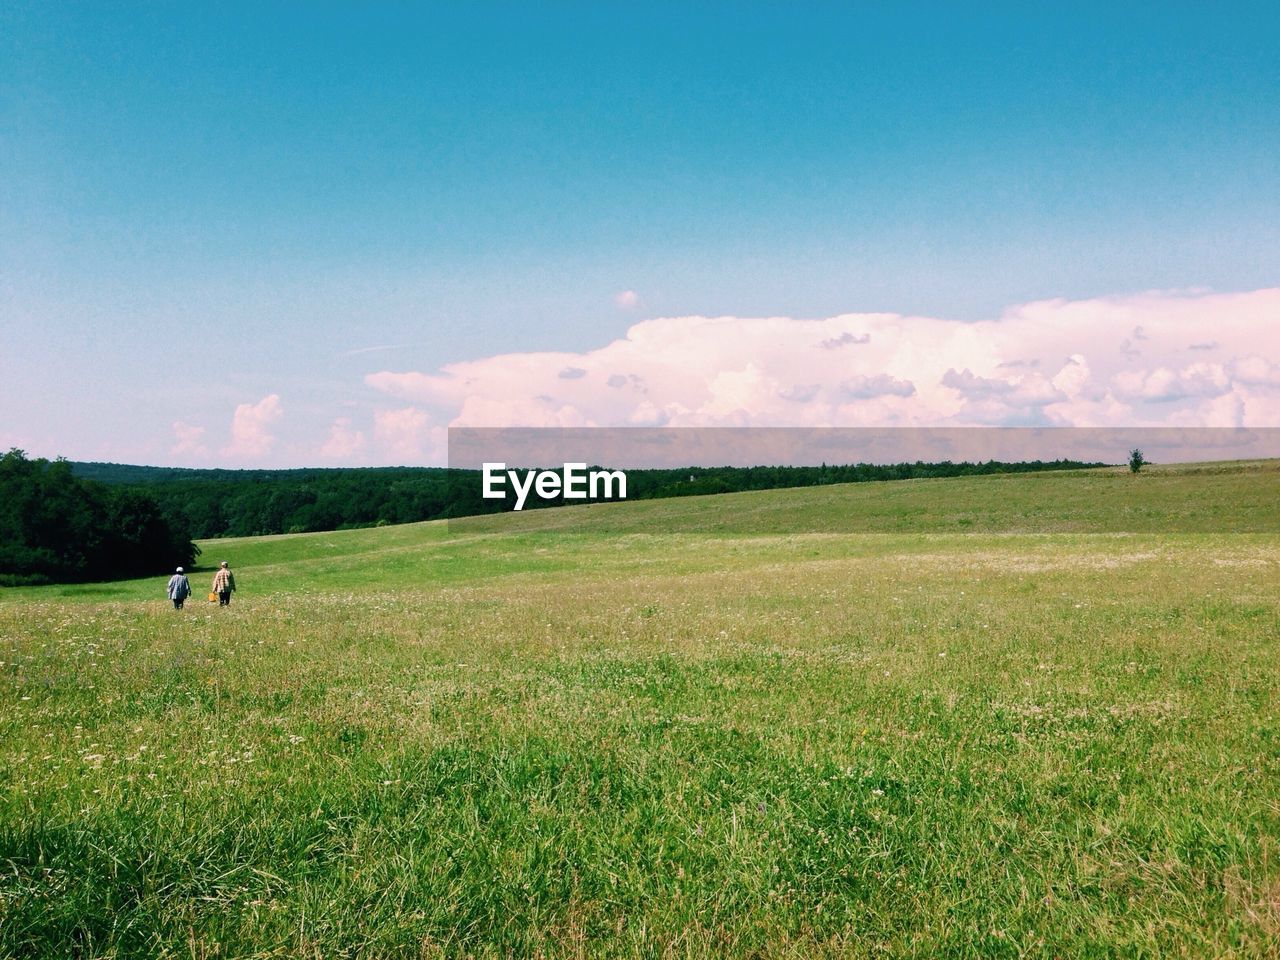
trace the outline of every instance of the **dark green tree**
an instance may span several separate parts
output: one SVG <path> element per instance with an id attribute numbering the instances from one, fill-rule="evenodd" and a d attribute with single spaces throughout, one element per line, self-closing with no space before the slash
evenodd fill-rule
<path id="1" fill-rule="evenodd" d="M 165 519 L 157 502 L 138 489 L 115 487 L 76 477 L 66 460 L 27 459 L 23 450 L 13 449 L 0 457 L 0 584 L 109 579 L 164 573 L 176 565 L 191 565 L 199 551 L 188 535 Z"/>

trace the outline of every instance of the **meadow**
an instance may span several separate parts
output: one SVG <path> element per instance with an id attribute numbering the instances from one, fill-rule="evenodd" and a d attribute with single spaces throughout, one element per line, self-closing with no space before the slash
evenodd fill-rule
<path id="1" fill-rule="evenodd" d="M 205 542 L 194 601 L 174 612 L 159 580 L 0 590 L 0 957 L 1271 957 L 1280 947 L 1280 463 L 1257 463 L 881 483 L 602 505 L 355 531 Z M 241 587 L 227 610 L 202 601 L 214 566 L 227 558 Z"/>

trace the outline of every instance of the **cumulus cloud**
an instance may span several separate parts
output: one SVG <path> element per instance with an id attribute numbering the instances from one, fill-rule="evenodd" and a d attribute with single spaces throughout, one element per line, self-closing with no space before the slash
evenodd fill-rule
<path id="1" fill-rule="evenodd" d="M 383 455 L 407 464 L 442 461 L 444 452 L 445 432 L 441 427 L 433 427 L 429 415 L 421 409 L 411 406 L 402 408 L 377 410 L 374 414 L 374 441 Z"/>
<path id="2" fill-rule="evenodd" d="M 949 368 L 943 376 L 941 384 L 969 397 L 979 399 L 1011 393 L 1016 387 L 1014 382 L 996 378 L 988 378 L 976 376 L 967 368 L 959 373 L 953 368 Z"/>
<path id="3" fill-rule="evenodd" d="M 254 404 L 245 403 L 237 406 L 232 419 L 230 443 L 220 451 L 224 456 L 242 458 L 259 458 L 268 455 L 275 445 L 276 438 L 269 428 L 283 416 L 282 405 L 278 394 L 270 394 Z"/>
<path id="4" fill-rule="evenodd" d="M 871 376 L 860 375 L 842 381 L 841 388 L 845 396 L 854 399 L 867 399 L 884 396 L 910 397 L 915 393 L 915 385 L 909 381 L 897 379 L 887 374 L 880 374 Z"/>
<path id="5" fill-rule="evenodd" d="M 366 445 L 365 436 L 362 431 L 353 428 L 351 417 L 339 417 L 331 426 L 329 437 L 319 450 L 322 458 L 337 460 L 348 460 L 358 456 L 364 451 Z"/>
<path id="6" fill-rule="evenodd" d="M 1256 355 L 1249 355 L 1235 359 L 1230 366 L 1233 380 L 1249 386 L 1280 387 L 1280 359 L 1272 360 Z"/>
<path id="7" fill-rule="evenodd" d="M 633 310 L 638 308 L 641 302 L 638 292 L 628 289 L 616 293 L 613 298 L 615 303 L 620 309 L 627 310 Z"/>
<path id="8" fill-rule="evenodd" d="M 1197 398 L 1213 398 L 1230 391 L 1232 382 L 1221 364 L 1196 363 L 1176 371 L 1164 366 L 1148 371 L 1123 371 L 1114 378 L 1114 385 L 1118 396 L 1124 399 L 1134 399 L 1162 403 Z"/>
<path id="9" fill-rule="evenodd" d="M 973 322 L 894 314 L 849 314 L 816 320 L 781 317 L 670 317 L 638 321 L 622 338 L 585 352 L 512 353 L 450 364 L 436 371 L 380 371 L 365 378 L 371 387 L 429 413 L 434 423 L 464 426 L 609 426 L 630 424 L 684 426 L 825 426 L 1029 424 L 1092 426 L 1238 422 L 1248 426 L 1280 426 L 1280 288 L 1233 294 L 1179 291 L 1077 301 L 1053 300 L 1016 305 L 995 318 Z M 1214 362 L 1186 363 L 1188 344 L 1215 344 Z"/>
<path id="10" fill-rule="evenodd" d="M 175 442 L 171 448 L 173 454 L 181 456 L 204 456 L 208 455 L 208 449 L 203 441 L 206 431 L 206 427 L 189 424 L 182 421 L 175 421 L 172 425 Z"/>
<path id="11" fill-rule="evenodd" d="M 960 372 L 952 368 L 945 372 L 940 383 L 961 397 L 963 402 L 956 416 L 957 421 L 973 424 L 1008 425 L 1048 425 L 1051 421 L 1045 410 L 1049 405 L 1068 399 L 1066 394 L 1050 380 L 1037 373 L 1006 377 L 985 377 L 976 375 L 967 368 Z M 1056 379 L 1064 378 L 1074 361 L 1072 359 Z"/>
<path id="12" fill-rule="evenodd" d="M 615 373 L 609 376 L 606 382 L 608 387 L 618 389 L 629 385 L 634 390 L 641 392 L 645 389 L 644 384 L 642 379 L 634 374 L 630 375 L 626 375 Z"/>
<path id="13" fill-rule="evenodd" d="M 648 401 L 641 401 L 635 408 L 628 419 L 627 425 L 638 427 L 659 427 L 668 425 L 673 411 L 660 408 Z"/>
<path id="14" fill-rule="evenodd" d="M 821 390 L 821 384 L 815 383 L 811 384 L 797 384 L 783 390 L 780 396 L 784 399 L 799 403 L 808 403 L 818 396 Z"/>
<path id="15" fill-rule="evenodd" d="M 825 339 L 820 342 L 819 346 L 824 349 L 836 349 L 850 345 L 860 345 L 870 343 L 870 335 L 865 333 L 859 335 L 848 331 L 845 331 L 838 336 Z"/>
<path id="16" fill-rule="evenodd" d="M 1050 381 L 1053 388 L 1070 398 L 1076 398 L 1086 393 L 1090 394 L 1092 399 L 1099 399 L 1104 392 L 1096 387 L 1091 387 L 1091 372 L 1085 356 L 1077 353 L 1068 357 L 1064 365 Z"/>

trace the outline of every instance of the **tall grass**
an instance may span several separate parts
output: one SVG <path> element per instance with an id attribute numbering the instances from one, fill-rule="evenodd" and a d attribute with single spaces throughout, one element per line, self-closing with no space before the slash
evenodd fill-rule
<path id="1" fill-rule="evenodd" d="M 465 529 L 442 524 L 205 545 L 208 560 L 231 559 L 242 589 L 232 607 L 169 608 L 160 582 L 6 591 L 0 611 L 0 955 L 53 957 L 754 956 L 1272 956 L 1280 952 L 1280 605 L 1280 546 L 1272 533 L 1014 532 L 1020 491 L 1000 532 L 665 532 L 652 504 L 619 505 L 602 530 L 550 512 Z M 767 493 L 773 512 L 830 511 L 831 489 Z M 974 480 L 929 484 L 939 510 L 983 494 Z M 1182 473 L 1178 482 L 1191 510 L 1198 483 L 1211 501 L 1215 474 Z M 1260 501 L 1239 525 L 1267 522 Z M 726 498 L 703 502 L 713 526 Z"/>

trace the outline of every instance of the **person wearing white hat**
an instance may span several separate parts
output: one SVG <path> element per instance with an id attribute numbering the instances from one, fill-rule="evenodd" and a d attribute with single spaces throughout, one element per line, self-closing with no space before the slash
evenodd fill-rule
<path id="1" fill-rule="evenodd" d="M 182 609 L 186 598 L 192 593 L 189 581 L 180 565 L 168 582 L 167 593 L 173 604 L 175 610 Z"/>

